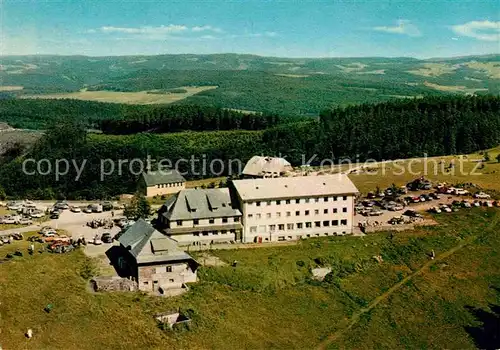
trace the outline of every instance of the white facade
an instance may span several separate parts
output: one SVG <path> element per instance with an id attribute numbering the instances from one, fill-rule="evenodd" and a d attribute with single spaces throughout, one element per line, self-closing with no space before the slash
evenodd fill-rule
<path id="1" fill-rule="evenodd" d="M 242 238 L 243 243 L 258 242 L 273 242 L 325 236 L 351 234 L 353 228 L 354 200 L 358 191 L 347 176 L 329 175 L 327 176 L 319 176 L 247 180 L 238 180 L 234 181 L 242 214 L 243 233 Z"/>
<path id="2" fill-rule="evenodd" d="M 348 195 L 281 199 L 242 202 L 243 224 L 243 243 L 293 240 L 303 238 L 348 234 L 352 233 L 354 207 L 354 195 Z"/>

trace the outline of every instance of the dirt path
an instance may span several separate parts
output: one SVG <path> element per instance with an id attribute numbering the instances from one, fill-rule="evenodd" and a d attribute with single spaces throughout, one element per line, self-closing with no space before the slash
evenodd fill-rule
<path id="1" fill-rule="evenodd" d="M 476 239 L 478 236 L 471 236 L 461 242 L 461 243 L 436 257 L 434 260 L 430 260 L 417 270 L 399 282 L 395 284 L 385 292 L 381 294 L 369 303 L 367 307 L 361 309 L 353 314 L 347 326 L 331 334 L 317 346 L 318 349 L 327 349 L 327 347 L 338 339 L 355 325 L 358 323 L 362 315 L 369 312 L 377 306 L 381 302 L 385 300 L 395 292 L 403 285 L 418 275 L 428 270 L 432 265 L 445 259 L 457 252 Z M 498 224 L 499 218 L 498 213 L 492 222 L 484 232 L 483 235 L 489 233 Z"/>

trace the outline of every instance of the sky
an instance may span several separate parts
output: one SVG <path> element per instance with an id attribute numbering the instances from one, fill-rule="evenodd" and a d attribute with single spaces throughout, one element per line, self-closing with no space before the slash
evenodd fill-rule
<path id="1" fill-rule="evenodd" d="M 0 55 L 46 54 L 104 56 L 125 55 L 240 53 L 285 57 L 364 57 L 368 56 L 428 58 L 500 53 L 500 1 L 480 0 L 362 0 L 284 0 L 278 1 L 266 0 L 254 1 L 204 0 L 160 1 L 138 0 L 66 0 L 52 1 L 0 0 Z"/>

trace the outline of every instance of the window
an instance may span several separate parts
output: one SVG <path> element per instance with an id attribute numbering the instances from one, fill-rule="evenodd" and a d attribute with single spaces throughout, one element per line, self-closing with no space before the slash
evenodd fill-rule
<path id="1" fill-rule="evenodd" d="M 266 216 L 268 219 L 271 218 L 271 213 L 267 213 Z"/>
<path id="2" fill-rule="evenodd" d="M 337 213 L 338 211 L 337 207 L 336 209 L 335 207 L 333 210 L 333 213 Z"/>
<path id="3" fill-rule="evenodd" d="M 293 223 L 289 223 L 288 225 L 287 223 L 287 230 L 293 230 L 294 228 L 294 224 Z"/>
<path id="4" fill-rule="evenodd" d="M 305 213 L 306 216 L 310 215 L 309 214 L 309 210 L 306 210 Z"/>
<path id="5" fill-rule="evenodd" d="M 324 214 L 328 214 L 328 209 L 324 209 Z"/>
<path id="6" fill-rule="evenodd" d="M 312 223 L 310 222 L 306 222 L 306 228 L 311 228 L 312 227 Z"/>
<path id="7" fill-rule="evenodd" d="M 330 222 L 328 221 L 323 221 L 323 227 L 326 227 L 330 226 Z"/>
<path id="8" fill-rule="evenodd" d="M 338 199 L 338 197 L 336 196 L 332 198 L 334 199 L 332 200 L 337 201 Z"/>
<path id="9" fill-rule="evenodd" d="M 209 234 L 209 232 L 208 231 L 204 231 L 202 232 L 203 236 L 208 236 Z"/>
<path id="10" fill-rule="evenodd" d="M 283 231 L 285 229 L 285 225 L 283 224 L 279 224 L 278 226 L 278 230 Z"/>
<path id="11" fill-rule="evenodd" d="M 333 220 L 332 222 L 332 226 L 338 226 L 339 222 L 338 220 Z"/>
<path id="12" fill-rule="evenodd" d="M 166 266 L 165 271 L 168 272 L 172 272 L 172 266 Z"/>
<path id="13" fill-rule="evenodd" d="M 318 203 L 319 202 L 319 198 L 315 198 L 315 203 Z"/>
<path id="14" fill-rule="evenodd" d="M 321 227 L 321 222 L 319 221 L 315 221 L 315 227 Z"/>
<path id="15" fill-rule="evenodd" d="M 347 207 L 343 207 L 345 208 L 342 208 L 343 213 L 346 213 L 347 211 Z"/>
<path id="16" fill-rule="evenodd" d="M 199 223 L 199 219 L 193 219 L 193 223 L 194 225 L 198 225 Z"/>
<path id="17" fill-rule="evenodd" d="M 234 217 L 233 221 L 235 222 L 239 222 L 240 220 L 240 218 L 238 217 Z"/>
<path id="18" fill-rule="evenodd" d="M 269 206 L 273 203 L 271 201 L 267 201 L 266 205 Z"/>
<path id="19" fill-rule="evenodd" d="M 261 219 L 261 214 L 259 213 L 257 213 L 256 216 L 257 219 Z"/>
<path id="20" fill-rule="evenodd" d="M 308 199 L 307 197 L 305 200 L 305 203 L 309 203 L 310 201 L 309 197 Z"/>
<path id="21" fill-rule="evenodd" d="M 291 212 L 287 211 L 289 212 L 286 212 L 286 216 L 289 217 L 291 216 Z"/>
<path id="22" fill-rule="evenodd" d="M 295 203 L 296 201 L 296 204 L 299 204 L 300 203 L 300 199 L 296 199 Z"/>
<path id="23" fill-rule="evenodd" d="M 228 223 L 228 218 L 224 217 L 223 219 L 222 217 L 222 223 Z"/>
<path id="24" fill-rule="evenodd" d="M 274 231 L 276 229 L 276 225 L 269 225 L 269 229 L 270 231 Z"/>
<path id="25" fill-rule="evenodd" d="M 223 235 L 227 234 L 227 230 L 221 230 L 221 234 Z"/>
<path id="26" fill-rule="evenodd" d="M 296 211 L 295 214 L 296 216 L 300 216 L 300 211 Z"/>
<path id="27" fill-rule="evenodd" d="M 149 283 L 150 282 L 146 281 L 142 283 L 145 285 L 149 285 Z"/>
<path id="28" fill-rule="evenodd" d="M 291 200 L 287 199 L 286 202 L 286 204 L 291 204 Z"/>
<path id="29" fill-rule="evenodd" d="M 215 222 L 215 220 L 213 219 L 209 219 L 209 224 L 214 224 Z"/>
<path id="30" fill-rule="evenodd" d="M 182 226 L 183 223 L 182 220 L 178 220 L 176 221 L 177 225 L 178 226 Z"/>
<path id="31" fill-rule="evenodd" d="M 344 201 L 347 200 L 347 196 L 343 196 L 343 199 Z"/>
<path id="32" fill-rule="evenodd" d="M 259 201 L 257 201 L 256 204 L 256 206 L 261 206 L 261 202 Z"/>
<path id="33" fill-rule="evenodd" d="M 195 232 L 194 231 L 193 236 L 198 236 L 201 234 L 199 232 Z"/>
<path id="34" fill-rule="evenodd" d="M 281 203 L 281 201 L 280 200 L 276 200 L 276 205 L 280 205 Z"/>
<path id="35" fill-rule="evenodd" d="M 160 188 L 160 185 L 157 185 L 157 188 Z"/>
<path id="36" fill-rule="evenodd" d="M 253 214 L 248 214 L 248 218 L 253 218 Z"/>
<path id="37" fill-rule="evenodd" d="M 229 232 L 233 234 L 236 232 L 235 229 L 230 229 Z"/>
<path id="38" fill-rule="evenodd" d="M 297 229 L 302 229 L 303 227 L 303 223 L 297 223 Z"/>
<path id="39" fill-rule="evenodd" d="M 319 215 L 319 211 L 317 208 L 315 211 L 315 215 Z"/>
<path id="40" fill-rule="evenodd" d="M 250 233 L 256 233 L 257 231 L 257 226 L 251 226 L 250 229 Z"/>
<path id="41" fill-rule="evenodd" d="M 347 225 L 347 221 L 348 220 L 345 219 L 341 220 L 341 225 L 345 225 L 343 226 Z"/>
<path id="42" fill-rule="evenodd" d="M 174 282 L 174 279 L 169 279 L 169 282 L 172 283 Z"/>
<path id="43" fill-rule="evenodd" d="M 328 197 L 324 197 L 324 202 L 328 202 Z"/>
<path id="44" fill-rule="evenodd" d="M 254 203 L 250 201 L 249 200 L 248 205 L 252 205 Z"/>
<path id="45" fill-rule="evenodd" d="M 279 212 L 277 212 L 276 215 L 277 218 L 281 217 L 281 213 Z"/>

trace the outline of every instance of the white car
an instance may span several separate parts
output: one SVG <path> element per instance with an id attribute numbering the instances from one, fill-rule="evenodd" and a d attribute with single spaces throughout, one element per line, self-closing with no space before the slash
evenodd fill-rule
<path id="1" fill-rule="evenodd" d="M 493 205 L 491 201 L 486 201 L 485 204 L 485 206 L 490 207 L 490 208 L 494 206 Z"/>
<path id="2" fill-rule="evenodd" d="M 23 207 L 22 205 L 18 204 L 13 204 L 6 207 L 10 210 L 15 211 L 21 210 Z"/>
<path id="3" fill-rule="evenodd" d="M 469 192 L 467 190 L 461 189 L 455 189 L 455 194 L 458 195 L 467 195 Z"/>
<path id="4" fill-rule="evenodd" d="M 4 217 L 1 221 L 1 223 L 6 224 L 14 224 L 16 223 L 16 219 L 12 217 Z"/>
<path id="5" fill-rule="evenodd" d="M 93 212 L 91 207 L 86 207 L 88 208 L 84 208 L 83 211 L 83 212 L 88 214 Z"/>
<path id="6" fill-rule="evenodd" d="M 54 237 L 58 234 L 54 231 L 48 231 L 42 234 L 44 235 L 42 236 L 47 237 Z"/>
<path id="7" fill-rule="evenodd" d="M 71 212 L 76 213 L 80 213 L 82 211 L 80 207 L 77 207 L 75 206 L 71 208 Z"/>
<path id="8" fill-rule="evenodd" d="M 44 213 L 40 211 L 35 211 L 34 213 L 33 211 L 30 215 L 31 218 L 40 218 L 44 217 Z"/>
<path id="9" fill-rule="evenodd" d="M 474 198 L 483 199 L 490 199 L 491 197 L 491 196 L 483 192 L 480 192 L 476 194 L 475 193 Z"/>

